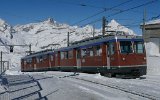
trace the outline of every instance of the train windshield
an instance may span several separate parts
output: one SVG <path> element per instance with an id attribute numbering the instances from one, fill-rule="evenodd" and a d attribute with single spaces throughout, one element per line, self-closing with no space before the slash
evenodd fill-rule
<path id="1" fill-rule="evenodd" d="M 133 52 L 132 48 L 132 44 L 131 41 L 120 41 L 120 45 L 121 53 L 125 54 L 128 53 L 126 54 L 131 53 Z"/>
<path id="2" fill-rule="evenodd" d="M 141 41 L 135 41 L 134 44 L 134 49 L 135 53 L 144 53 L 144 43 Z"/>

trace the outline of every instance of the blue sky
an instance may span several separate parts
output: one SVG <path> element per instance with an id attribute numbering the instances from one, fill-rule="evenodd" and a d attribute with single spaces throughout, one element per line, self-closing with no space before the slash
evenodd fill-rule
<path id="1" fill-rule="evenodd" d="M 75 23 L 88 17 L 104 10 L 103 8 L 108 8 L 106 9 L 113 7 L 129 0 L 0 0 L 0 18 L 6 20 L 9 24 L 13 25 L 20 24 L 25 24 L 33 22 L 37 22 L 42 21 L 48 18 L 48 17 L 52 17 L 54 19 L 58 22 L 62 23 L 66 23 L 72 25 Z M 155 2 L 151 4 L 135 9 L 131 10 L 118 14 L 114 16 L 111 16 L 110 15 L 120 11 L 121 10 L 125 10 L 155 0 L 130 0 L 129 2 L 125 3 L 125 4 L 114 8 L 91 18 L 75 25 L 82 26 L 96 20 L 102 18 L 102 16 L 110 16 L 110 17 L 106 19 L 109 21 L 112 19 L 118 20 L 116 21 L 120 23 L 120 24 L 125 25 L 129 28 L 133 29 L 137 34 L 141 34 L 141 29 L 140 31 L 139 25 L 142 21 L 143 17 L 143 10 L 146 9 L 147 15 L 147 19 L 151 19 L 152 17 L 156 17 L 160 15 L 160 0 L 158 0 Z M 97 28 L 101 28 L 101 21 L 95 23 L 91 23 L 91 25 L 95 24 Z"/>

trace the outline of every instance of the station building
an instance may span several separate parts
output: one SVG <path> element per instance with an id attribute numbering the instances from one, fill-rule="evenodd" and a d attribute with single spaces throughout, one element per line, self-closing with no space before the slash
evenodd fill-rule
<path id="1" fill-rule="evenodd" d="M 143 37 L 145 42 L 146 51 L 147 67 L 147 74 L 150 75 L 160 75 L 160 19 L 156 19 L 158 20 L 153 20 L 145 23 L 145 25 L 141 25 L 142 30 L 144 29 L 143 33 Z"/>

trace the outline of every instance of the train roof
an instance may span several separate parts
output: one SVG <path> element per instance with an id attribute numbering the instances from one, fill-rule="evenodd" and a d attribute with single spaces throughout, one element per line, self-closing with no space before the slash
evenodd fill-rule
<path id="1" fill-rule="evenodd" d="M 33 53 L 22 58 L 20 59 L 25 59 L 33 57 L 40 56 L 48 54 L 50 54 L 54 53 L 54 50 L 50 49 L 46 49 L 48 50 L 45 50 Z"/>
<path id="2" fill-rule="evenodd" d="M 116 41 L 116 39 L 119 41 L 123 41 L 127 40 L 128 42 L 128 40 L 137 41 L 142 41 L 142 39 L 143 41 L 142 36 L 138 36 L 128 35 L 107 35 L 103 36 L 102 35 L 98 36 L 89 38 L 74 42 L 75 43 L 70 43 L 72 44 L 68 47 L 64 47 L 56 50 L 54 51 L 65 51 L 75 48 L 84 48 L 90 46 L 98 45 L 108 41 Z"/>
<path id="3" fill-rule="evenodd" d="M 59 49 L 53 50 L 49 49 L 51 50 L 46 50 L 34 53 L 33 53 L 22 58 L 23 59 L 25 59 L 37 56 L 41 56 L 47 54 L 51 54 L 58 51 L 65 51 L 70 50 L 76 48 L 84 48 L 90 46 L 98 45 L 103 43 L 105 42 L 112 41 L 116 41 L 116 39 L 119 41 L 129 40 L 136 41 L 140 41 L 144 40 L 142 38 L 142 36 L 125 35 L 104 35 L 106 36 L 98 35 L 100 36 L 92 37 L 78 41 L 77 41 L 73 43 L 70 43 L 72 44 L 68 47 L 63 47 Z"/>

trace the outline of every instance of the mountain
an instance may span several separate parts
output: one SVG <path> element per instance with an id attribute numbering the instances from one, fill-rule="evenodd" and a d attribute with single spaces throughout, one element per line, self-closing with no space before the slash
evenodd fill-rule
<path id="1" fill-rule="evenodd" d="M 32 51 L 38 51 L 49 48 L 58 48 L 67 46 L 67 34 L 69 31 L 70 35 L 70 42 L 72 42 L 87 38 L 93 36 L 93 27 L 89 25 L 85 26 L 86 27 L 71 26 L 67 24 L 62 23 L 62 24 L 57 22 L 51 18 L 48 18 L 47 20 L 40 22 L 27 24 L 25 25 L 20 25 L 12 26 L 5 22 L 4 20 L 0 19 L 0 44 L 3 45 L 11 44 L 18 45 L 27 45 L 31 44 L 32 46 Z M 10 49 L 8 46 L 4 46 L 0 48 L 3 52 L 8 52 L 8 53 L 4 53 L 3 60 L 10 61 L 10 66 L 13 67 L 18 66 L 20 69 L 20 59 L 21 57 L 26 55 L 25 52 L 29 50 L 29 47 L 27 46 L 14 46 L 14 51 L 13 53 L 9 53 L 9 48 Z M 122 26 L 114 20 L 113 20 L 106 26 L 108 26 L 110 27 L 106 30 L 123 31 L 124 31 L 125 34 L 135 35 L 135 33 L 131 30 L 123 26 Z M 100 35 L 102 34 L 101 29 L 95 29 L 95 36 Z M 55 44 L 61 44 L 59 45 L 53 45 Z"/>
<path id="2" fill-rule="evenodd" d="M 108 28 L 107 30 L 110 31 L 118 31 L 122 32 L 126 35 L 134 35 L 136 34 L 132 31 L 134 30 L 129 29 L 124 26 L 121 25 L 114 20 L 111 20 L 110 24 L 109 22 L 107 26 L 109 27 Z"/>
<path id="3" fill-rule="evenodd" d="M 4 21 L 5 20 L 0 19 L 0 44 L 4 44 L 8 43 L 13 36 L 12 35 L 12 31 L 13 31 L 11 26 Z"/>

